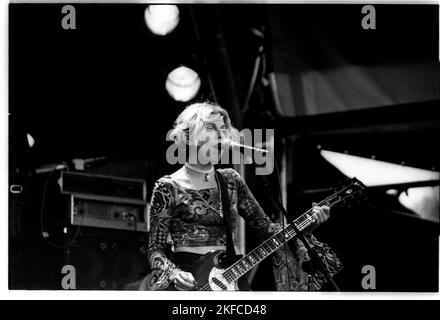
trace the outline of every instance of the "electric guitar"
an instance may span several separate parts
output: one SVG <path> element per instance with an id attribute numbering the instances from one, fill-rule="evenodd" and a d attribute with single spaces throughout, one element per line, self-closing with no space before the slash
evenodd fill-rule
<path id="1" fill-rule="evenodd" d="M 195 271 L 193 271 L 193 275 L 197 283 L 196 290 L 205 291 L 237 290 L 237 280 L 239 279 L 287 242 L 296 236 L 296 232 L 291 223 L 283 229 L 279 231 L 250 252 L 238 260 L 228 267 L 224 269 L 225 252 L 220 250 L 213 251 L 200 258 L 200 263 Z M 350 182 L 320 202 L 317 206 L 327 206 L 332 207 L 343 204 L 358 198 L 365 193 L 366 188 L 361 181 L 353 177 Z M 293 222 L 300 231 L 305 229 L 314 222 L 311 208 L 300 216 Z"/>

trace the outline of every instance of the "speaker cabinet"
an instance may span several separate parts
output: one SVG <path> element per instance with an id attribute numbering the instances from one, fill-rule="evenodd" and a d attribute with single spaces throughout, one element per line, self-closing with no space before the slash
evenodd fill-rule
<path id="1" fill-rule="evenodd" d="M 146 253 L 147 249 L 147 238 L 146 233 L 132 232 L 124 232 L 117 230 L 101 230 L 82 227 L 81 229 L 75 228 L 68 230 L 68 236 L 66 240 L 65 259 L 65 264 L 71 265 L 75 268 L 76 280 L 76 289 L 85 290 L 126 290 L 131 284 L 139 281 L 147 275 L 148 271 L 148 266 Z"/>

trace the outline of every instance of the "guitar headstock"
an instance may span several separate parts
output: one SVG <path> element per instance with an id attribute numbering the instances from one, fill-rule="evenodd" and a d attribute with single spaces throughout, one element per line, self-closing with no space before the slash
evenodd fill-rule
<path id="1" fill-rule="evenodd" d="M 325 199 L 320 203 L 330 206 L 340 206 L 360 200 L 366 196 L 366 187 L 361 181 L 354 177 L 354 178 L 348 180 L 348 182 L 341 187 L 336 190 L 333 194 Z"/>

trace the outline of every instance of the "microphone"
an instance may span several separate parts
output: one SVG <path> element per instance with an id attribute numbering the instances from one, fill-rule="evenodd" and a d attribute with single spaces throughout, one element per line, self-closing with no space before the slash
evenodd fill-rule
<path id="1" fill-rule="evenodd" d="M 245 149 L 257 151 L 258 152 L 267 153 L 270 151 L 263 149 L 254 147 L 246 145 L 241 144 L 233 141 L 229 139 L 225 139 L 224 142 L 226 144 L 232 147 L 244 148 Z"/>
<path id="2" fill-rule="evenodd" d="M 49 172 L 54 171 L 63 170 L 68 168 L 67 164 L 63 163 L 59 164 L 50 164 L 41 166 L 35 169 L 35 173 L 38 174 L 46 173 Z"/>
<path id="3" fill-rule="evenodd" d="M 37 168 L 36 167 L 35 173 L 37 174 L 48 173 L 46 172 L 57 171 L 67 169 L 69 168 L 68 164 L 64 162 L 62 163 L 50 164 L 41 166 Z M 82 159 L 73 159 L 70 161 L 74 164 L 75 170 L 83 170 L 85 169 L 85 165 L 91 163 L 99 161 L 105 160 L 108 158 L 103 156 L 103 157 L 90 158 Z"/>

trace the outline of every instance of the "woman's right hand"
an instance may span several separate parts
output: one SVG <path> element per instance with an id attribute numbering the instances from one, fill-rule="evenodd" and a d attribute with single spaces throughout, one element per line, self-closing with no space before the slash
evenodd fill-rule
<path id="1" fill-rule="evenodd" d="M 172 281 L 174 285 L 177 290 L 191 290 L 195 288 L 195 284 L 196 282 L 192 274 L 188 272 L 182 271 L 177 269 L 171 276 L 170 278 Z"/>

